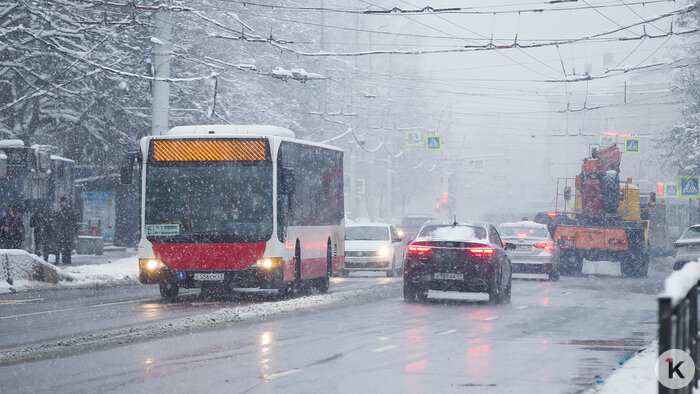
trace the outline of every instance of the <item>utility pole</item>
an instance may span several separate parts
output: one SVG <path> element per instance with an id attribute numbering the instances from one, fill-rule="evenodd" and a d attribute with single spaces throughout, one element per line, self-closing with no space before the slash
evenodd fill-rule
<path id="1" fill-rule="evenodd" d="M 172 32 L 172 16 L 170 8 L 172 4 L 172 0 L 165 0 L 155 13 L 154 34 L 152 41 L 154 45 L 153 61 L 152 66 L 155 79 L 152 86 L 152 130 L 151 135 L 163 135 L 168 131 L 169 125 L 169 91 L 170 65 L 170 59 L 172 48 L 171 38 Z"/>
<path id="2" fill-rule="evenodd" d="M 350 217 L 354 220 L 356 217 L 357 186 L 356 169 L 356 142 L 353 138 L 350 143 L 350 159 L 349 157 L 350 171 L 349 177 L 350 181 L 349 190 L 348 206 L 348 210 Z"/>

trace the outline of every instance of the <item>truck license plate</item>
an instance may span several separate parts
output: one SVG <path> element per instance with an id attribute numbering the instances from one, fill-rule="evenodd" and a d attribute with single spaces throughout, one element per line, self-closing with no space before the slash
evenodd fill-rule
<path id="1" fill-rule="evenodd" d="M 463 280 L 463 274 L 453 273 L 435 273 L 434 275 L 434 279 L 439 280 Z"/>
<path id="2" fill-rule="evenodd" d="M 224 274 L 222 273 L 195 273 L 194 276 L 194 280 L 199 281 L 223 281 L 224 279 Z"/>

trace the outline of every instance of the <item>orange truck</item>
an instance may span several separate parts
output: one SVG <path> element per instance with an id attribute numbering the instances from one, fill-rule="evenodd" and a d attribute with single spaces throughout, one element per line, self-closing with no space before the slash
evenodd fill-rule
<path id="1" fill-rule="evenodd" d="M 626 277 L 642 277 L 647 275 L 649 261 L 648 244 L 649 220 L 642 220 L 638 186 L 632 184 L 630 179 L 620 183 L 619 176 L 619 168 L 621 157 L 619 149 L 614 145 L 601 150 L 592 149 L 591 155 L 583 161 L 581 172 L 571 183 L 570 179 L 559 179 L 558 188 L 563 186 L 562 193 L 557 192 L 557 212 L 538 215 L 539 221 L 548 224 L 558 249 L 558 256 L 562 273 L 576 274 L 581 272 L 584 259 L 595 261 L 619 261 L 622 275 Z M 566 209 L 566 203 L 573 195 L 575 199 L 570 209 Z M 564 210 L 559 211 L 559 197 L 564 197 Z M 648 204 L 654 204 L 656 196 L 651 193 Z M 575 186 L 575 193 L 571 192 L 571 186 Z"/>

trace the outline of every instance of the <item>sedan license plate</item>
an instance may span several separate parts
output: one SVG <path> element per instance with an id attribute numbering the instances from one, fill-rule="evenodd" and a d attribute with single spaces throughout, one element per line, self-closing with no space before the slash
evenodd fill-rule
<path id="1" fill-rule="evenodd" d="M 195 273 L 194 276 L 194 280 L 199 281 L 223 281 L 224 279 L 224 274 L 222 273 Z"/>
<path id="2" fill-rule="evenodd" d="M 516 251 L 530 252 L 532 250 L 532 246 L 528 245 L 516 245 Z"/>
<path id="3" fill-rule="evenodd" d="M 463 280 L 463 274 L 453 273 L 435 273 L 434 275 L 434 279 L 439 280 Z"/>

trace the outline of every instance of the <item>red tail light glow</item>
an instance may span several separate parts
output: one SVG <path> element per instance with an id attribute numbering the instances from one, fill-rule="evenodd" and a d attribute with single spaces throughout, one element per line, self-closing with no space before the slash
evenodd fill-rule
<path id="1" fill-rule="evenodd" d="M 424 255 L 430 252 L 431 248 L 430 246 L 424 245 L 409 245 L 408 248 L 408 252 L 411 254 Z"/>
<path id="2" fill-rule="evenodd" d="M 554 245 L 555 244 L 551 243 L 547 242 L 548 243 L 536 243 L 533 245 L 537 248 L 538 248 L 550 251 L 553 249 Z"/>
<path id="3" fill-rule="evenodd" d="M 493 248 L 489 247 L 472 247 L 468 249 L 470 254 L 473 256 L 478 257 L 489 257 L 493 255 L 494 255 L 495 251 Z"/>

